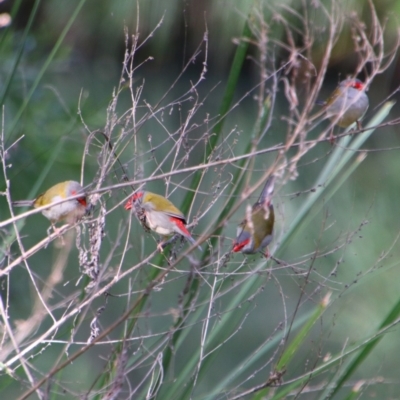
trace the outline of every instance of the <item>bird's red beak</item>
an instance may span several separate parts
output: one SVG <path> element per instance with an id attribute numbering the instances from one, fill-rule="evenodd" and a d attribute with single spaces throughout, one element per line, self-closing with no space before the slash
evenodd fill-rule
<path id="1" fill-rule="evenodd" d="M 131 210 L 133 203 L 133 198 L 130 198 L 126 203 L 124 206 L 125 209 L 127 210 Z"/>
<path id="2" fill-rule="evenodd" d="M 83 197 L 75 199 L 82 205 L 86 207 L 87 205 L 86 198 L 85 196 Z M 70 194 L 74 195 L 79 194 L 74 190 L 70 192 L 72 193 Z"/>
<path id="3" fill-rule="evenodd" d="M 143 197 L 143 192 L 137 192 L 128 200 L 124 207 L 127 210 L 131 210 L 133 206 L 133 203 L 139 199 Z"/>
<path id="4" fill-rule="evenodd" d="M 239 243 L 235 242 L 232 249 L 233 252 L 238 252 L 242 250 L 244 246 L 245 247 L 250 241 L 250 238 Z"/>

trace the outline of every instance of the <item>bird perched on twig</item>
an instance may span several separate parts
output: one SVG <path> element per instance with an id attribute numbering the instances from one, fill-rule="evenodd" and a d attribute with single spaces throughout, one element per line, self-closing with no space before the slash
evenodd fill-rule
<path id="1" fill-rule="evenodd" d="M 232 251 L 235 252 L 241 252 L 245 254 L 253 254 L 263 250 L 272 241 L 274 224 L 275 219 L 274 210 L 272 203 L 272 198 L 274 187 L 274 177 L 272 176 L 268 178 L 268 179 L 262 191 L 258 201 L 251 208 L 250 212 L 246 213 L 246 217 L 240 224 L 237 229 L 237 237 L 234 243 Z M 265 257 L 269 257 L 268 248 L 265 253 Z"/>
<path id="2" fill-rule="evenodd" d="M 365 87 L 364 83 L 357 79 L 349 78 L 348 79 L 341 81 L 338 86 L 327 100 L 323 102 L 318 102 L 318 104 L 324 106 L 326 117 L 340 127 L 344 128 L 348 127 L 355 122 L 357 123 L 357 128 L 361 130 L 361 123 L 360 121 L 366 112 L 369 106 L 369 99 L 365 92 Z M 333 137 L 333 133 L 331 131 L 331 138 Z"/>
<path id="3" fill-rule="evenodd" d="M 74 223 L 85 215 L 87 205 L 86 196 L 82 187 L 77 181 L 64 181 L 53 186 L 33 200 L 27 200 L 15 201 L 11 204 L 18 207 L 32 207 L 37 208 L 57 202 L 82 193 L 82 196 L 77 198 L 66 201 L 49 208 L 42 211 L 43 215 L 50 220 L 52 225 L 60 221 L 64 220 L 68 223 Z"/>
<path id="4" fill-rule="evenodd" d="M 145 217 L 142 221 L 146 227 L 152 230 L 160 235 L 164 238 L 174 234 L 178 234 L 184 237 L 193 244 L 197 243 L 186 228 L 187 222 L 182 212 L 172 204 L 169 200 L 162 196 L 148 191 L 139 191 L 132 196 L 125 205 L 124 208 L 127 210 L 137 207 L 143 211 Z M 170 242 L 167 241 L 157 244 L 157 248 L 161 251 Z M 202 250 L 200 246 L 197 247 Z"/>

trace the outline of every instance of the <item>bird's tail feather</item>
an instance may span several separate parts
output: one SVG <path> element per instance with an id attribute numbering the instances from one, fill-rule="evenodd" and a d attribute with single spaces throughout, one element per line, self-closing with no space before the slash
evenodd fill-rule
<path id="1" fill-rule="evenodd" d="M 196 240 L 191 236 L 186 236 L 187 239 L 194 245 L 196 244 Z M 200 251 L 203 251 L 202 247 L 199 245 L 197 246 Z"/>
<path id="2" fill-rule="evenodd" d="M 274 190 L 274 186 L 275 178 L 272 174 L 267 180 L 263 189 L 261 193 L 259 202 L 262 203 L 266 202 L 266 201 L 272 197 Z"/>

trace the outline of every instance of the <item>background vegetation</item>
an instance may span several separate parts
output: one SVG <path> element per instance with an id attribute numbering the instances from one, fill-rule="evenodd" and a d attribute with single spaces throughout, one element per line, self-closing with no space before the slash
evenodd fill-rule
<path id="1" fill-rule="evenodd" d="M 369 1 L 175 1 L 13 1 L 0 2 L 5 27 L 0 30 L 2 123 L 0 196 L 0 320 L 1 398 L 103 398 L 215 399 L 254 398 L 397 398 L 399 393 L 398 362 L 399 267 L 398 172 L 400 168 L 397 93 L 400 83 L 398 50 L 400 2 Z M 204 255 L 179 240 L 162 255 L 156 252 L 156 236 L 145 232 L 135 217 L 121 207 L 130 194 L 144 184 L 146 188 L 169 197 L 188 216 L 194 238 L 203 240 Z M 91 194 L 92 214 L 76 227 L 63 226 L 59 233 L 45 234 L 50 223 L 38 212 L 13 219 L 10 200 L 32 198 L 54 184 L 68 179 L 81 180 Z M 237 224 L 242 220 L 246 206 L 255 202 L 268 174 L 277 175 L 274 202 L 277 216 L 275 238 L 269 249 L 279 262 L 256 255 L 230 254 Z M 316 99 L 325 99 L 340 80 L 351 74 L 367 82 L 370 107 L 362 126 L 374 128 L 350 135 L 336 127 L 337 141 L 329 144 L 330 123 L 317 115 Z"/>

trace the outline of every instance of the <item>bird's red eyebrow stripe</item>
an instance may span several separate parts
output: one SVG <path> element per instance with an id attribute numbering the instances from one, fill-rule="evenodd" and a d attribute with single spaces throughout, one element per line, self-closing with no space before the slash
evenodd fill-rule
<path id="1" fill-rule="evenodd" d="M 143 192 L 139 192 L 135 193 L 132 197 L 132 200 L 135 201 L 143 197 Z"/>
<path id="2" fill-rule="evenodd" d="M 364 88 L 364 84 L 363 83 L 359 81 L 354 81 L 356 82 L 352 82 L 351 86 L 356 89 L 359 89 L 360 90 Z"/>

